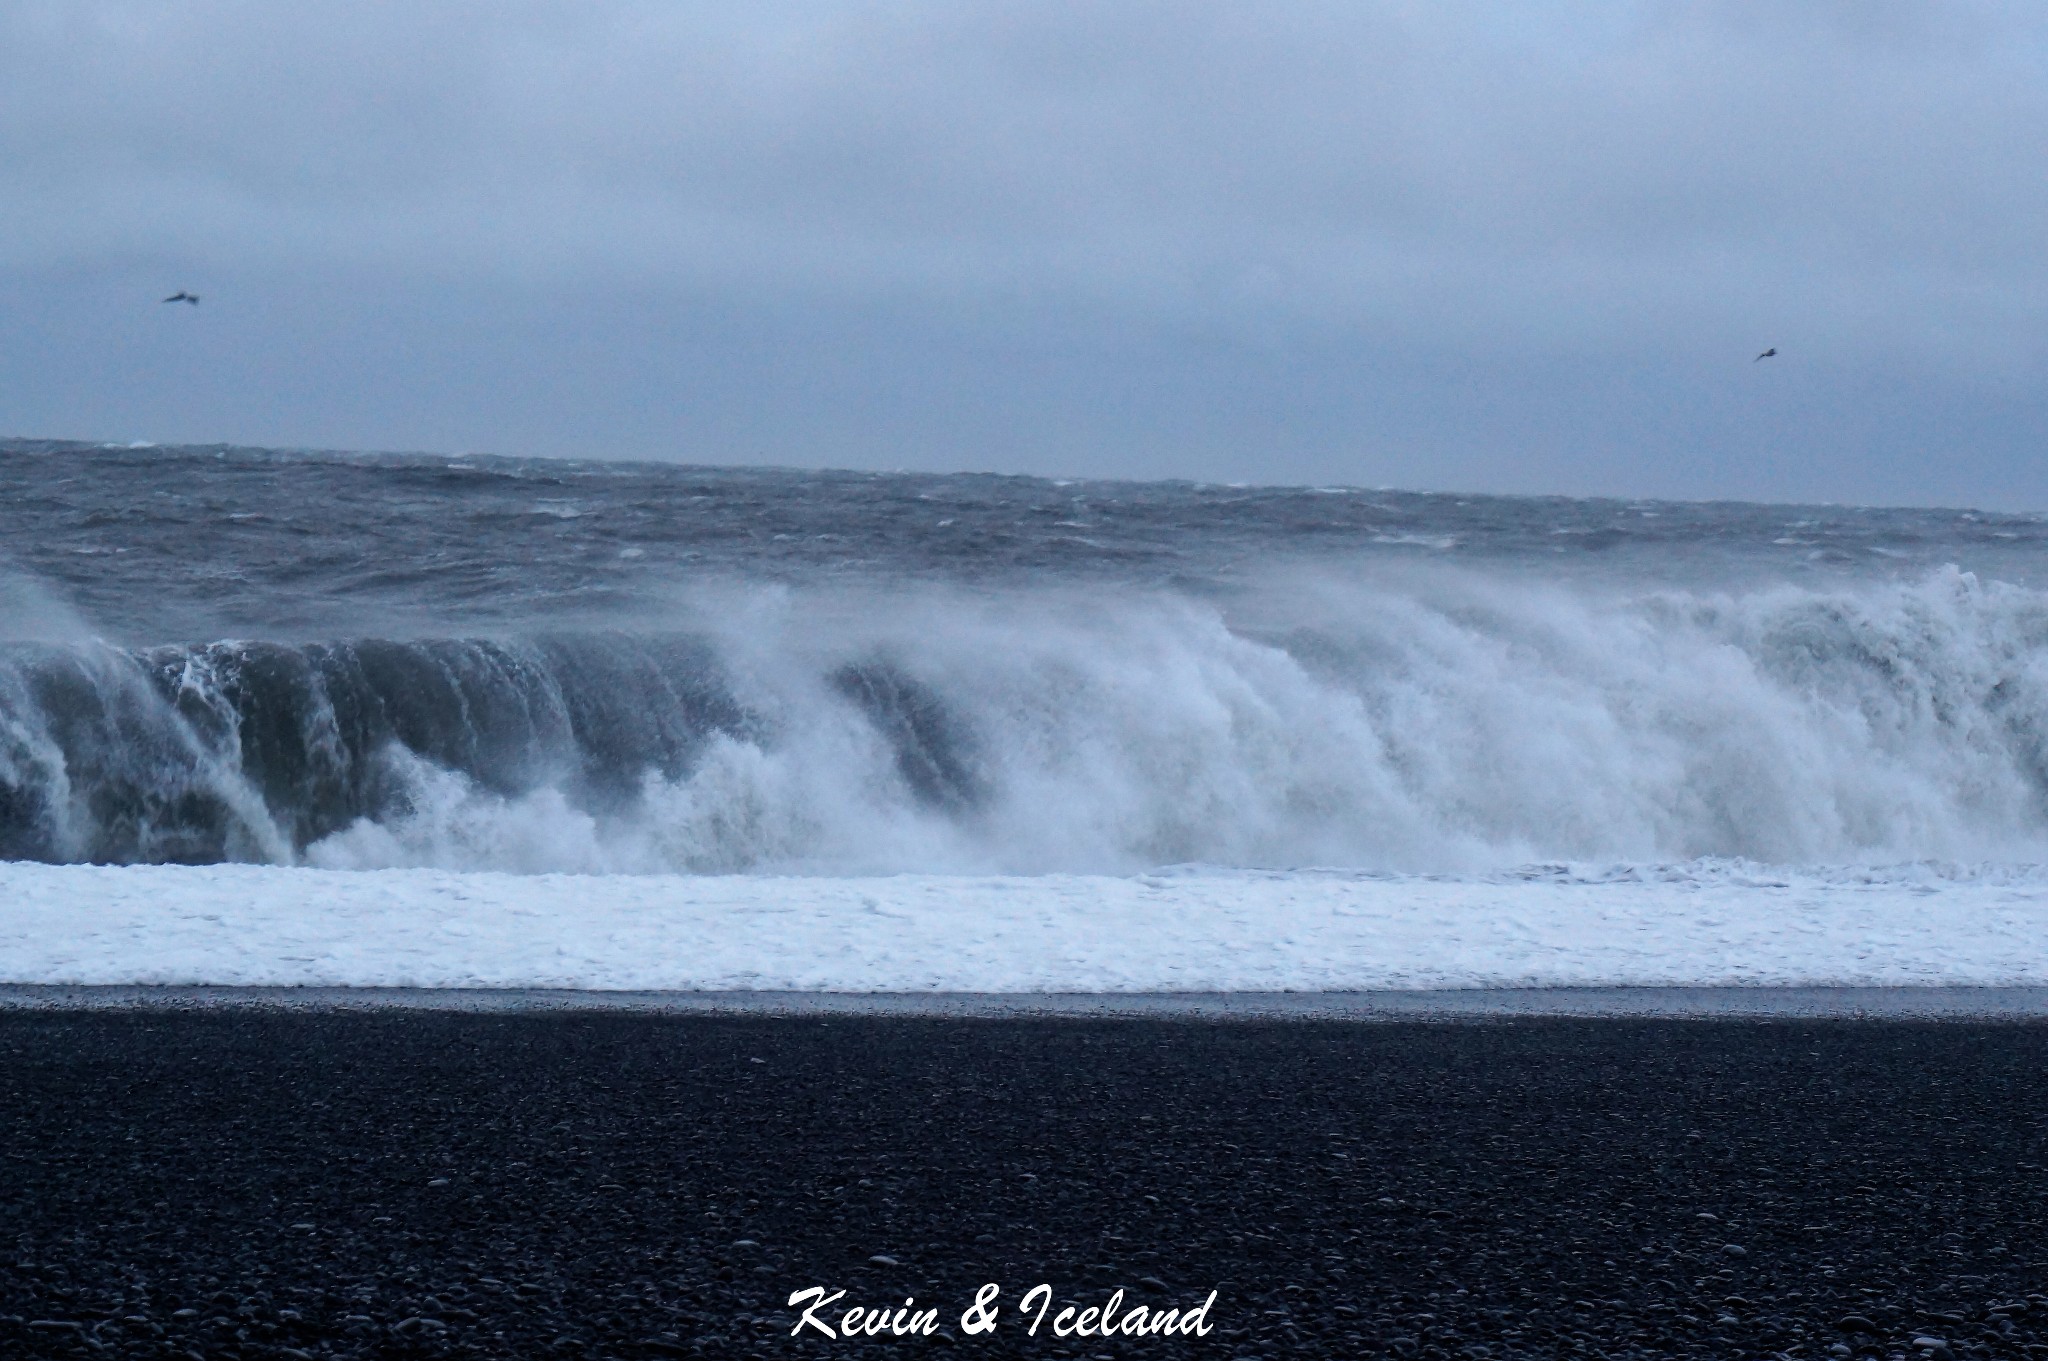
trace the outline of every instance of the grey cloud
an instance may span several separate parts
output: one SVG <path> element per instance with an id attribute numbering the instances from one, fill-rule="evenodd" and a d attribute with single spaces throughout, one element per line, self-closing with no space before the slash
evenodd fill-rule
<path id="1" fill-rule="evenodd" d="M 1503 393 L 1547 363 L 1636 364 L 1675 375 L 1704 355 L 1781 342 L 1859 379 L 1932 367 L 1959 393 L 1983 388 L 2007 403 L 2039 383 L 2048 288 L 2040 130 L 2048 121 L 2048 21 L 2035 6 L 1868 0 L 1638 4 L 1303 3 L 1279 9 L 1196 3 L 657 4 L 650 0 L 411 4 L 29 1 L 0 10 L 0 263 L 24 279 L 160 265 L 226 278 L 303 274 L 408 280 L 407 287 L 671 295 L 679 316 L 739 310 L 785 326 L 784 363 L 808 364 L 799 316 L 870 313 L 911 351 L 1002 313 L 1021 351 L 1051 348 L 1079 321 L 1183 339 L 1131 344 L 1148 365 L 1184 363 L 1209 342 L 1433 371 L 1446 354 L 1490 370 Z M 1460 430 L 1457 387 L 1433 398 Z M 1499 477 L 1475 451 L 1467 479 Z"/>

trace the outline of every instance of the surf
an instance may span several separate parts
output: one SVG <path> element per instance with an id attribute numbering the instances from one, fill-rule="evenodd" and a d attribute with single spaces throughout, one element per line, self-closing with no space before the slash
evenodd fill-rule
<path id="1" fill-rule="evenodd" d="M 58 863 L 255 863 L 595 873 L 1119 873 L 1175 863 L 1461 873 L 1537 861 L 1734 859 L 1785 864 L 2048 859 L 2048 594 L 1954 570 L 1846 586 L 1640 591 L 1505 572 L 1348 573 L 1329 567 L 1280 571 L 1233 591 L 736 584 L 680 594 L 642 627 L 406 639 L 236 640 L 144 647 L 50 641 L 0 645 L 0 856 Z"/>

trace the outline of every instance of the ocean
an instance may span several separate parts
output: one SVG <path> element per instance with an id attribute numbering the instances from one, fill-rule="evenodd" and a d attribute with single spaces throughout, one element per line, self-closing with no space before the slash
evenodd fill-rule
<path id="1" fill-rule="evenodd" d="M 842 472 L 11 440 L 0 455 L 0 981 L 1097 990 L 1734 981 L 2019 983 L 2048 976 L 2048 519 L 1960 510 L 1676 503 L 993 476 Z"/>

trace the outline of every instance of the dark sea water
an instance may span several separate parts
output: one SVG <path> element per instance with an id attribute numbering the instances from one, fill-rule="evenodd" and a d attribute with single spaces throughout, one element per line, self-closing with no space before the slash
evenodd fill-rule
<path id="1" fill-rule="evenodd" d="M 2048 823 L 2048 520 L 1964 512 L 1426 495 L 1385 491 L 742 469 L 9 441 L 0 459 L 0 858 L 115 862 L 255 860 L 319 865 L 696 872 L 1091 871 L 1180 863 L 1446 871 L 1551 860 L 1745 857 L 1778 864 L 2041 859 Z"/>

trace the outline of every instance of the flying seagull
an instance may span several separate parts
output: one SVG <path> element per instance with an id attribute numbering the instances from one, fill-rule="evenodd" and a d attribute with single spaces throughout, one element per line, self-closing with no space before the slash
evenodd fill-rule
<path id="1" fill-rule="evenodd" d="M 182 302 L 197 306 L 200 300 L 198 296 L 182 289 L 161 301 L 165 303 L 175 303 Z"/>
<path id="2" fill-rule="evenodd" d="M 1756 356 L 1754 362 L 1767 358 L 1776 356 L 1778 352 L 1776 351 L 1775 347 L 1771 347 Z M 191 301 L 197 302 L 196 298 Z"/>

